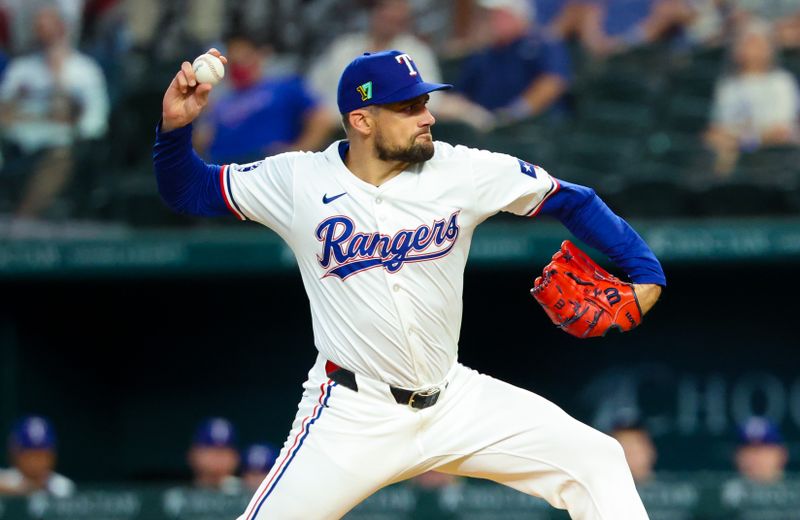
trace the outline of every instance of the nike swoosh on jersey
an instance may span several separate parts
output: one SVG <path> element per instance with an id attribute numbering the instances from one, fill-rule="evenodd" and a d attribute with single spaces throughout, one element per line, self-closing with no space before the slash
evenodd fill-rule
<path id="1" fill-rule="evenodd" d="M 343 193 L 329 197 L 325 193 L 322 200 L 324 204 L 328 204 L 341 197 L 347 194 L 347 192 L 343 192 Z"/>

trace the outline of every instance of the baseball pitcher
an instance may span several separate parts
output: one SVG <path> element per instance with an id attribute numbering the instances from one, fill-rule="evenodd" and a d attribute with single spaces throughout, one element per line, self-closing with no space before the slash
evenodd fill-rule
<path id="1" fill-rule="evenodd" d="M 263 224 L 278 233 L 295 253 L 310 304 L 318 359 L 310 371 L 291 431 L 272 469 L 257 490 L 240 520 L 314 520 L 339 518 L 377 489 L 431 470 L 492 480 L 543 499 L 580 520 L 641 520 L 647 518 L 619 443 L 573 418 L 545 398 L 466 367 L 458 362 L 463 274 L 475 226 L 501 210 L 530 218 L 543 214 L 559 219 L 572 234 L 607 255 L 632 281 L 626 284 L 601 268 L 567 240 L 534 283 L 533 294 L 557 326 L 578 337 L 600 336 L 613 328 L 624 331 L 634 328 L 656 301 L 666 280 L 659 262 L 640 236 L 588 188 L 555 179 L 540 167 L 511 156 L 434 141 L 431 131 L 435 120 L 426 105 L 431 94 L 452 86 L 424 82 L 411 56 L 398 50 L 357 56 L 343 71 L 338 87 L 338 104 L 347 138 L 318 153 L 289 152 L 250 164 L 206 165 L 191 149 L 191 124 L 205 106 L 211 86 L 198 83 L 186 61 L 166 91 L 154 149 L 154 163 L 160 194 L 175 212 L 209 216 L 226 214 Z"/>

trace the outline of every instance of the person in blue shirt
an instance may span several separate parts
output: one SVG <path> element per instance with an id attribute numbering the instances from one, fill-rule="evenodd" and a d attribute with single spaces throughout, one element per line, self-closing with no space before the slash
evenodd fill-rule
<path id="1" fill-rule="evenodd" d="M 533 14 L 529 4 L 523 0 L 480 0 L 479 4 L 485 9 L 491 37 L 491 45 L 465 58 L 461 78 L 457 85 L 461 93 L 470 100 L 494 112 L 499 124 L 505 124 L 542 114 L 558 104 L 569 87 L 571 77 L 569 56 L 566 47 L 560 42 L 550 38 L 536 28 L 531 20 Z"/>
<path id="2" fill-rule="evenodd" d="M 596 56 L 606 56 L 639 46 L 667 40 L 678 34 L 698 16 L 699 11 L 685 0 L 565 0 L 558 14 L 553 17 L 549 24 L 549 30 L 555 36 L 563 39 L 574 37 L 580 40 L 583 47 Z"/>
<path id="3" fill-rule="evenodd" d="M 225 82 L 231 87 L 217 100 L 197 135 L 194 146 L 210 160 L 217 163 L 244 163 L 262 159 L 266 156 L 290 150 L 317 150 L 323 146 L 334 124 L 318 101 L 309 91 L 303 79 L 298 76 L 273 77 L 262 74 L 270 51 L 255 37 L 241 32 L 228 37 L 226 43 L 229 60 Z"/>

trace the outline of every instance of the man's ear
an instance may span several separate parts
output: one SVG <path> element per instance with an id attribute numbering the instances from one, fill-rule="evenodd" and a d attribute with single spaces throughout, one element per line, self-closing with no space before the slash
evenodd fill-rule
<path id="1" fill-rule="evenodd" d="M 353 111 L 348 114 L 349 126 L 356 132 L 364 136 L 368 136 L 374 131 L 375 123 L 373 115 L 371 111 L 366 109 L 359 109 Z"/>

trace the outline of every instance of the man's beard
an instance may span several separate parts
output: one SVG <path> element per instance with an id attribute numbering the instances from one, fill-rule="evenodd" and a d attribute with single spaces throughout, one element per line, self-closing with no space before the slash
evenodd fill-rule
<path id="1" fill-rule="evenodd" d="M 424 162 L 431 159 L 434 154 L 434 146 L 432 141 L 425 141 L 421 143 L 416 142 L 416 135 L 413 139 L 410 145 L 404 148 L 388 146 L 385 141 L 381 132 L 379 130 L 376 134 L 375 145 L 376 154 L 380 160 L 387 161 L 394 161 L 413 164 Z"/>

